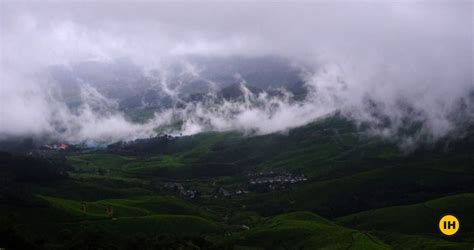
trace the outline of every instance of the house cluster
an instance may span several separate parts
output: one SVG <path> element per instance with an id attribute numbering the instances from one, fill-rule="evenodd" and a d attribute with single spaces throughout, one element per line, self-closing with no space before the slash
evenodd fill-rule
<path id="1" fill-rule="evenodd" d="M 54 158 L 62 155 L 62 153 L 68 151 L 70 151 L 75 147 L 68 144 L 62 143 L 53 143 L 51 144 L 44 144 L 31 150 L 27 153 L 30 156 L 37 157 L 50 158 Z"/>
<path id="2" fill-rule="evenodd" d="M 238 189 L 234 191 L 229 191 L 222 187 L 220 187 L 215 191 L 214 198 L 230 198 L 233 196 L 237 196 L 246 194 L 250 193 L 250 191 L 242 189 Z"/>
<path id="3" fill-rule="evenodd" d="M 66 151 L 69 147 L 69 145 L 64 143 L 59 143 L 55 144 L 45 144 L 40 147 L 40 149 L 44 150 L 57 151 Z"/>
<path id="4" fill-rule="evenodd" d="M 250 173 L 247 175 L 249 178 L 249 183 L 251 187 L 255 188 L 259 188 L 264 187 L 270 190 L 284 189 L 291 185 L 302 182 L 307 181 L 307 179 L 304 174 L 296 175 L 285 172 L 281 172 L 269 171 L 267 172 Z"/>
<path id="5" fill-rule="evenodd" d="M 192 199 L 196 198 L 198 195 L 198 191 L 192 189 L 188 189 L 184 187 L 181 183 L 173 182 L 169 183 L 165 183 L 164 185 L 165 189 L 171 190 L 176 194 L 183 197 L 187 198 Z"/>

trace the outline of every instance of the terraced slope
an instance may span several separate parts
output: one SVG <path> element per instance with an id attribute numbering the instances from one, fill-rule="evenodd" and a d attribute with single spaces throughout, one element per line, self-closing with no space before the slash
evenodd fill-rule
<path id="1" fill-rule="evenodd" d="M 325 248 L 336 249 L 390 249 L 388 245 L 379 240 L 375 237 L 365 233 L 340 226 L 330 221 L 309 212 L 296 212 L 277 216 L 269 219 L 261 225 L 249 231 L 243 244 L 262 247 L 266 249 L 321 249 Z"/>
<path id="2" fill-rule="evenodd" d="M 472 246 L 474 243 L 474 193 L 465 193 L 441 198 L 411 205 L 389 207 L 361 212 L 336 219 L 337 224 L 361 230 L 368 230 L 379 236 L 381 239 L 394 245 L 409 246 L 409 244 L 429 246 L 448 247 L 461 247 Z M 459 220 L 461 225 L 459 230 L 455 236 L 451 237 L 443 237 L 438 228 L 438 221 L 444 214 L 454 214 Z"/>

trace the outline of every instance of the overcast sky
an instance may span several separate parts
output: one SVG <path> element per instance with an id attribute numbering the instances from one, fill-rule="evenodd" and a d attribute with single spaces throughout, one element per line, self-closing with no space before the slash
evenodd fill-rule
<path id="1" fill-rule="evenodd" d="M 53 54 L 48 58 L 58 60 L 94 56 L 112 57 L 121 54 L 129 54 L 139 60 L 143 57 L 161 57 L 178 54 L 195 53 L 223 54 L 236 53 L 252 54 L 269 52 L 302 57 L 320 56 L 335 50 L 348 54 L 381 54 L 391 56 L 416 52 L 437 55 L 447 49 L 457 57 L 472 48 L 472 1 L 456 1 L 425 1 L 414 3 L 387 1 L 364 1 L 283 3 L 262 2 L 257 4 L 244 2 L 216 3 L 123 2 L 113 3 L 107 1 L 91 2 L 74 1 L 65 3 L 51 2 L 35 2 L 19 3 L 15 1 L 2 1 L 2 46 L 15 42 L 36 57 L 40 49 L 46 54 Z"/>
<path id="2" fill-rule="evenodd" d="M 201 2 L 167 2 L 109 1 L 23 2 L 1 0 L 1 53 L 0 134 L 14 134 L 35 133 L 50 129 L 51 116 L 57 113 L 58 107 L 41 84 L 48 80 L 37 77 L 45 67 L 55 64 L 68 64 L 85 60 L 105 61 L 125 56 L 147 69 L 159 67 L 161 63 L 174 58 L 194 54 L 213 56 L 242 55 L 251 56 L 274 54 L 328 68 L 325 76 L 318 72 L 308 79 L 308 85 L 317 88 L 319 94 L 336 95 L 343 103 L 343 108 L 359 111 L 366 95 L 385 104 L 386 112 L 397 117 L 396 103 L 402 99 L 422 110 L 432 120 L 431 129 L 442 131 L 450 130 L 448 115 L 453 105 L 465 96 L 473 87 L 473 1 L 363 1 L 263 2 L 255 3 L 234 1 L 221 3 Z M 347 85 L 344 89 L 338 89 L 331 74 L 344 78 Z M 362 111 L 359 117 L 365 117 Z"/>

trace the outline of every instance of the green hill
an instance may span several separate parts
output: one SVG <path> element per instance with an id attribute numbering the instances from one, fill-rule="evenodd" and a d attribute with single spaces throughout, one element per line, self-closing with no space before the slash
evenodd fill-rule
<path id="1" fill-rule="evenodd" d="M 356 249 L 389 249 L 389 246 L 380 241 L 375 237 L 365 233 L 339 226 L 330 221 L 309 212 L 296 212 L 294 213 L 280 215 L 269 219 L 264 223 L 253 229 L 248 232 L 242 245 L 246 245 L 262 247 L 266 249 Z"/>
<path id="2" fill-rule="evenodd" d="M 366 211 L 339 218 L 336 221 L 342 225 L 354 227 L 366 230 L 371 230 L 390 231 L 408 234 L 417 234 L 440 235 L 437 227 L 439 219 L 444 215 L 449 214 L 453 214 L 460 220 L 462 229 L 459 233 L 474 232 L 474 193 L 466 193 L 457 195 L 449 196 L 412 205 L 389 207 Z"/>
<path id="3" fill-rule="evenodd" d="M 135 217 L 146 216 L 156 214 L 185 215 L 195 215 L 212 218 L 213 217 L 210 213 L 206 212 L 194 205 L 174 197 L 146 196 L 133 197 L 129 199 L 112 199 L 100 200 L 92 202 L 82 202 L 51 197 L 43 196 L 39 196 L 48 202 L 51 206 L 81 218 L 105 218 L 105 209 L 109 206 L 114 207 L 114 217 Z M 83 206 L 87 210 L 83 211 Z"/>
<path id="4" fill-rule="evenodd" d="M 23 249 L 163 249 L 349 249 L 383 249 L 388 248 L 411 249 L 429 248 L 472 249 L 474 198 L 474 133 L 468 129 L 464 137 L 456 139 L 444 138 L 433 144 L 420 144 L 416 150 L 407 152 L 392 141 L 369 136 L 347 120 L 335 116 L 281 133 L 253 136 L 232 132 L 207 132 L 190 136 L 174 137 L 166 136 L 118 144 L 92 152 L 65 152 L 56 160 L 38 157 L 1 154 L 0 180 L 6 180 L 0 191 L 0 246 Z M 461 220 L 461 231 L 454 237 L 446 238 L 437 233 L 437 220 L 445 213 L 454 213 Z M 275 176 L 304 176 L 305 181 L 297 182 L 252 184 L 251 180 L 268 177 L 270 171 Z M 109 206 L 114 209 L 113 219 L 106 218 L 105 211 Z"/>
<path id="5" fill-rule="evenodd" d="M 460 222 L 460 228 L 456 235 L 450 238 L 450 240 L 458 241 L 460 240 L 465 241 L 474 242 L 474 193 L 466 193 L 457 195 L 449 196 L 412 205 L 389 207 L 366 211 L 339 218 L 335 221 L 339 224 L 361 230 L 392 232 L 401 235 L 403 234 L 402 238 L 413 239 L 415 235 L 425 235 L 427 239 L 435 240 L 437 238 L 443 238 L 438 228 L 439 219 L 446 214 L 452 214 L 456 216 Z M 383 238 L 397 238 L 386 233 Z"/>

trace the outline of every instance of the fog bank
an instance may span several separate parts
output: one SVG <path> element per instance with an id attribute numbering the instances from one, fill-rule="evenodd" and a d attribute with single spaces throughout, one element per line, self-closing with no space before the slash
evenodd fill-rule
<path id="1" fill-rule="evenodd" d="M 191 134 L 209 130 L 237 130 L 260 134 L 276 132 L 303 125 L 337 111 L 367 128 L 374 134 L 396 139 L 410 145 L 419 140 L 435 140 L 474 122 L 473 1 L 427 1 L 407 2 L 382 1 L 269 3 L 131 2 L 23 2 L 1 1 L 1 44 L 0 137 L 50 134 L 70 142 L 89 140 L 109 142 L 154 136 L 159 128 L 177 121 L 183 121 L 175 133 Z M 69 81 L 81 81 L 78 104 L 73 108 L 63 101 L 68 98 L 51 75 L 50 69 L 53 65 L 69 68 L 80 62 L 112 63 L 119 58 L 128 58 L 138 69 L 147 86 L 137 86 L 132 78 L 128 81 L 131 91 L 144 87 L 158 90 L 176 103 L 181 101 L 181 86 L 197 79 L 209 85 L 207 92 L 210 97 L 205 100 L 157 109 L 152 118 L 143 123 L 132 122 L 118 107 L 116 98 L 112 98 L 82 79 L 73 79 Z M 237 56 L 256 58 L 269 55 L 275 55 L 289 60 L 299 71 L 307 94 L 302 100 L 295 100 L 290 92 L 282 89 L 279 95 L 269 95 L 268 90 L 258 93 L 249 92 L 244 79 L 235 71 L 235 82 L 239 84 L 243 98 L 235 100 L 214 100 L 221 83 L 202 76 L 203 66 L 188 59 L 193 56 L 202 56 L 210 59 Z M 173 76 L 169 65 L 180 62 L 185 69 L 179 76 Z M 401 133 L 408 127 L 416 127 L 416 133 Z"/>

